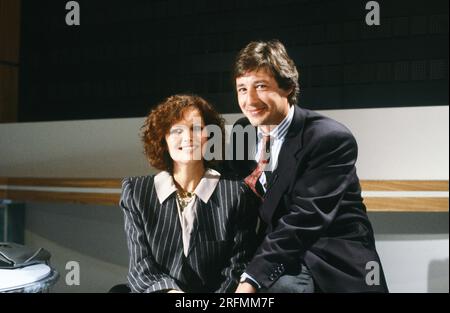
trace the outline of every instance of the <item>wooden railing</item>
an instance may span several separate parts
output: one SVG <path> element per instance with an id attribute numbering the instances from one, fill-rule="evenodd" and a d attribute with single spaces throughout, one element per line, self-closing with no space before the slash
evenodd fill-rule
<path id="1" fill-rule="evenodd" d="M 7 199 L 19 201 L 26 201 L 74 203 L 104 205 L 118 205 L 121 189 L 121 179 L 65 178 L 0 178 L 0 199 Z M 364 202 L 370 212 L 449 212 L 449 200 L 448 196 L 449 186 L 448 180 L 361 180 Z"/>

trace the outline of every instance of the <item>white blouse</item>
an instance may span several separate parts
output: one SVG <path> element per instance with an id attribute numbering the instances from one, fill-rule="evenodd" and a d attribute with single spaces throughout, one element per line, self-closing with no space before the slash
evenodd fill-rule
<path id="1" fill-rule="evenodd" d="M 186 207 L 182 211 L 177 200 L 178 213 L 182 229 L 183 239 L 183 245 L 184 255 L 187 256 L 193 226 L 196 214 L 197 204 L 200 200 L 207 203 L 212 195 L 220 179 L 221 174 L 213 169 L 207 169 L 204 174 L 204 175 L 195 189 L 193 198 Z M 163 171 L 155 176 L 155 187 L 159 202 L 161 204 L 170 196 L 177 191 L 177 189 L 172 176 L 169 172 Z"/>

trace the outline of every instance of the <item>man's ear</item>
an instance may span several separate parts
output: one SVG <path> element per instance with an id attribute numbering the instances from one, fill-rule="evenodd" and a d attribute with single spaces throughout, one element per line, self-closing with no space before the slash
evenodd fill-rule
<path id="1" fill-rule="evenodd" d="M 294 88 L 292 85 L 290 88 L 284 89 L 282 87 L 283 95 L 283 96 L 288 97 L 294 92 Z"/>

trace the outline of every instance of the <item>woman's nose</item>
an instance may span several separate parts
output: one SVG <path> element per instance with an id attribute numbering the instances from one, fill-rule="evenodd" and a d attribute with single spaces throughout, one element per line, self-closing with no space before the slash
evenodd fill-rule
<path id="1" fill-rule="evenodd" d="M 182 137 L 182 141 L 184 142 L 188 142 L 190 141 L 192 137 L 192 134 L 189 130 L 188 132 L 184 132 Z"/>

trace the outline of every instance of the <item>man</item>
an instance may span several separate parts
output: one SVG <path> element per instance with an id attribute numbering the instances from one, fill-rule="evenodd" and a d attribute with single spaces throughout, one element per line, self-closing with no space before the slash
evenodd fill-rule
<path id="1" fill-rule="evenodd" d="M 236 292 L 388 292 L 380 261 L 375 246 L 373 231 L 367 216 L 355 167 L 357 156 L 357 143 L 349 130 L 338 122 L 311 111 L 297 107 L 297 99 L 299 91 L 297 68 L 281 42 L 274 40 L 266 42 L 250 42 L 237 56 L 234 67 L 234 75 L 239 105 L 246 118 L 240 120 L 234 125 L 246 126 L 250 124 L 257 128 L 257 136 L 254 161 L 250 162 L 233 161 L 232 168 L 235 172 L 244 173 L 245 180 L 249 186 L 261 199 L 260 213 L 265 229 L 261 243 L 242 277 Z"/>

